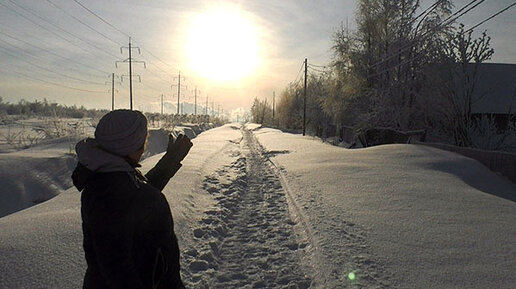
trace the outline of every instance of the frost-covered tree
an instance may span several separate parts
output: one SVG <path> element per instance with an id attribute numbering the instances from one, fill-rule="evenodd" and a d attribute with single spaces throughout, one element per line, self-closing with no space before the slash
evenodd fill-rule
<path id="1" fill-rule="evenodd" d="M 290 129 L 302 129 L 303 103 L 302 87 L 297 83 L 292 83 L 282 91 L 276 105 L 276 114 L 279 126 L 283 128 Z"/>
<path id="2" fill-rule="evenodd" d="M 361 0 L 358 5 L 357 14 L 357 29 L 354 34 L 342 29 L 335 34 L 334 41 L 334 49 L 335 55 L 334 66 L 338 73 L 338 77 L 342 79 L 347 78 L 348 74 L 352 74 L 351 80 L 355 89 L 360 95 L 359 101 L 361 105 L 355 106 L 363 109 L 359 115 L 362 123 L 367 122 L 366 126 L 388 126 L 405 129 L 410 128 L 418 128 L 424 125 L 421 112 L 422 84 L 424 80 L 424 68 L 435 59 L 435 51 L 438 50 L 436 38 L 441 38 L 446 29 L 439 25 L 444 17 L 450 13 L 451 4 L 449 0 L 439 0 L 421 14 L 420 0 Z"/>
<path id="3" fill-rule="evenodd" d="M 268 103 L 266 99 L 262 101 L 255 97 L 251 110 L 252 122 L 262 124 L 269 125 L 273 125 L 272 112 L 272 106 Z"/>
<path id="4" fill-rule="evenodd" d="M 449 36 L 444 47 L 443 45 L 446 58 L 441 67 L 437 69 L 436 74 L 435 88 L 439 91 L 440 101 L 440 107 L 438 114 L 442 131 L 453 138 L 454 144 L 460 146 L 472 146 L 474 142 L 476 122 L 472 117 L 472 107 L 474 103 L 480 100 L 475 92 L 479 78 L 479 69 L 481 64 L 492 57 L 494 51 L 490 46 L 490 38 L 485 31 L 477 38 L 473 38 L 472 31 L 464 32 L 464 26 L 461 24 L 457 30 L 453 34 Z"/>

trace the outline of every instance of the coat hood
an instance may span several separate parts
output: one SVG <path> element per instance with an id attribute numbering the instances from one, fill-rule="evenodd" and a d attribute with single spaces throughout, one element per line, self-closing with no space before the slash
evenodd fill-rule
<path id="1" fill-rule="evenodd" d="M 78 164 L 72 175 L 73 182 L 79 191 L 82 191 L 88 180 L 96 173 L 121 172 L 135 172 L 135 167 L 129 163 L 129 161 L 123 157 L 107 152 L 99 147 L 95 139 L 91 138 L 88 138 L 77 143 L 75 147 L 78 160 Z"/>
<path id="2" fill-rule="evenodd" d="M 125 171 L 129 172 L 134 170 L 134 167 L 130 165 L 128 161 L 124 157 L 113 154 L 106 151 L 100 148 L 96 140 L 92 138 L 88 138 L 77 143 L 75 148 L 79 162 L 88 169 L 93 172 L 102 172 L 100 173 L 110 172 Z"/>

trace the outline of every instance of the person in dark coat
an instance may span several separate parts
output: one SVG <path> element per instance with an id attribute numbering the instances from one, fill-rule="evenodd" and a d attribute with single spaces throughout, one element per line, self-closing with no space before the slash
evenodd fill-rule
<path id="1" fill-rule="evenodd" d="M 171 134 L 167 151 L 154 167 L 144 176 L 138 169 L 140 159 L 144 151 L 148 135 L 146 118 L 140 111 L 116 110 L 105 115 L 99 122 L 95 131 L 95 138 L 88 138 L 76 144 L 78 163 L 72 175 L 73 183 L 81 193 L 81 210 L 83 233 L 83 244 L 87 266 L 83 285 L 83 289 L 160 289 L 184 288 L 180 275 L 179 250 L 178 244 L 174 231 L 174 225 L 169 205 L 161 191 L 181 166 L 181 162 L 193 145 L 187 136 L 179 135 L 175 141 Z"/>

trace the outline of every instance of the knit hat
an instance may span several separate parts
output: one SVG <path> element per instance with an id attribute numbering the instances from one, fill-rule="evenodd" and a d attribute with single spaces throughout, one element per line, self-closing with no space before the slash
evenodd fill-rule
<path id="1" fill-rule="evenodd" d="M 140 149 L 145 143 L 147 136 L 147 119 L 141 112 L 129 110 L 114 110 L 103 116 L 96 127 L 95 134 L 95 138 L 100 147 L 108 151 L 121 156 L 126 156 Z"/>

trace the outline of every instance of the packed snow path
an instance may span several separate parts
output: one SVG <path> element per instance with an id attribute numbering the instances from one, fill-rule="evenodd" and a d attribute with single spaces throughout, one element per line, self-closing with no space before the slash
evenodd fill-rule
<path id="1" fill-rule="evenodd" d="M 191 288 L 310 288 L 311 281 L 305 273 L 306 267 L 302 267 L 298 250 L 306 247 L 306 243 L 298 244 L 293 228 L 294 223 L 290 219 L 284 191 L 281 185 L 279 177 L 271 167 L 262 149 L 250 131 L 242 130 L 243 135 L 239 142 L 233 144 L 235 150 L 229 151 L 236 160 L 220 169 L 203 181 L 203 188 L 218 201 L 215 208 L 206 212 L 200 227 L 192 232 L 199 241 L 198 249 L 188 251 L 183 255 L 190 271 L 187 281 Z"/>

